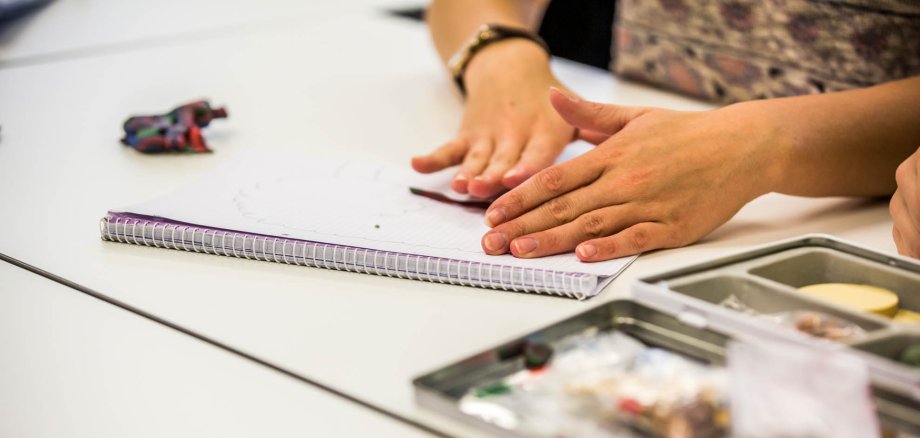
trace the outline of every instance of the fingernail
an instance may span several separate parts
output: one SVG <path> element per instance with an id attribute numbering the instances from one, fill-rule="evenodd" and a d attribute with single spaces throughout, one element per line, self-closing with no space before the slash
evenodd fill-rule
<path id="1" fill-rule="evenodd" d="M 485 224 L 491 228 L 505 221 L 505 215 L 503 209 L 497 208 L 487 212 L 485 218 Z"/>
<path id="2" fill-rule="evenodd" d="M 564 96 L 569 101 L 574 103 L 578 103 L 580 100 L 579 98 L 563 91 L 555 87 L 551 87 L 551 90 L 553 90 L 558 93 Z"/>
<path id="3" fill-rule="evenodd" d="M 454 191 L 458 193 L 465 194 L 468 192 L 468 180 L 466 176 L 461 174 L 457 174 L 454 178 L 451 183 L 451 187 Z"/>
<path id="4" fill-rule="evenodd" d="M 529 253 L 533 251 L 537 248 L 538 244 L 537 240 L 529 237 L 522 238 L 516 239 L 513 243 L 514 246 L 518 255 L 524 255 Z"/>
<path id="5" fill-rule="evenodd" d="M 586 258 L 590 258 L 597 254 L 597 249 L 595 245 L 589 243 L 580 245 L 576 249 L 576 251 L 580 257 L 584 259 Z"/>
<path id="6" fill-rule="evenodd" d="M 504 174 L 503 179 L 509 179 L 514 178 L 524 173 L 525 168 L 521 165 L 517 165 L 508 171 Z"/>
<path id="7" fill-rule="evenodd" d="M 507 242 L 507 239 L 504 233 L 489 233 L 484 238 L 484 246 L 488 251 L 493 252 L 504 250 L 504 248 Z"/>

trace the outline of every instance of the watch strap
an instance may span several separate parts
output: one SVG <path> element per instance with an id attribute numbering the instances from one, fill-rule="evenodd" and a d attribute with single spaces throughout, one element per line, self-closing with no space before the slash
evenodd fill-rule
<path id="1" fill-rule="evenodd" d="M 523 38 L 538 44 L 549 56 L 551 52 L 548 45 L 540 36 L 530 30 L 497 24 L 483 24 L 468 44 L 452 57 L 449 66 L 455 82 L 462 93 L 466 95 L 466 89 L 464 81 L 464 75 L 468 65 L 476 54 L 489 45 L 501 41 L 514 38 Z"/>

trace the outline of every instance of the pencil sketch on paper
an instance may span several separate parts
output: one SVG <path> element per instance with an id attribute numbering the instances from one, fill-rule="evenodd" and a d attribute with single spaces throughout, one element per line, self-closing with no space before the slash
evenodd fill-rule
<path id="1" fill-rule="evenodd" d="M 281 227 L 285 229 L 331 236 L 365 239 L 371 241 L 408 244 L 443 249 L 451 249 L 478 254 L 482 252 L 478 239 L 488 230 L 483 224 L 482 210 L 459 207 L 412 194 L 407 183 L 407 175 L 403 170 L 367 163 L 343 162 L 333 168 L 312 169 L 302 172 L 281 174 L 274 178 L 240 188 L 233 200 L 236 208 L 243 217 L 262 224 Z"/>

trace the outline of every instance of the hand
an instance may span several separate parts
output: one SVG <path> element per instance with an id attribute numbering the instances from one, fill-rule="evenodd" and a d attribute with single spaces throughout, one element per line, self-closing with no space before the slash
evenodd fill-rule
<path id="1" fill-rule="evenodd" d="M 660 109 L 625 107 L 592 103 L 552 90 L 550 96 L 552 104 L 563 118 L 600 146 L 578 157 L 546 169 L 493 202 L 486 214 L 486 223 L 494 228 L 482 237 L 482 246 L 486 253 L 495 255 L 510 252 L 517 257 L 528 258 L 545 256 L 575 250 L 581 261 L 600 261 L 656 249 L 682 246 L 694 242 L 728 220 L 746 203 L 770 191 L 778 178 L 777 165 L 780 144 L 789 144 L 780 125 L 756 102 L 738 104 L 708 112 L 680 112 Z"/>
<path id="2" fill-rule="evenodd" d="M 429 155 L 414 157 L 411 165 L 420 173 L 431 173 L 459 164 L 460 168 L 451 184 L 453 191 L 482 198 L 492 197 L 508 188 L 515 187 L 538 171 L 552 164 L 564 147 L 573 140 L 573 129 L 559 117 L 549 103 L 547 92 L 550 86 L 562 87 L 549 68 L 546 55 L 539 46 L 529 41 L 512 39 L 488 46 L 475 56 L 468 67 L 465 77 L 468 99 L 461 127 L 457 136 Z"/>
<path id="3" fill-rule="evenodd" d="M 918 160 L 920 160 L 920 149 L 899 165 L 896 174 L 897 189 L 891 199 L 889 209 L 894 223 L 892 233 L 898 252 L 909 257 L 920 258 L 920 191 L 918 191 L 918 182 L 920 182 L 920 173 L 918 173 Z"/>

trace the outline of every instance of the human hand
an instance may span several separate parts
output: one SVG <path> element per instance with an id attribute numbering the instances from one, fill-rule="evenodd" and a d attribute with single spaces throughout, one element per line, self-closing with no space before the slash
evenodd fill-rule
<path id="1" fill-rule="evenodd" d="M 920 191 L 918 191 L 918 182 L 920 182 L 920 172 L 918 172 L 918 160 L 920 160 L 920 149 L 899 165 L 895 174 L 897 185 L 897 189 L 891 199 L 889 209 L 894 223 L 892 233 L 898 252 L 909 257 L 920 258 Z"/>
<path id="2" fill-rule="evenodd" d="M 507 40 L 488 47 L 478 54 L 469 65 L 465 77 L 468 98 L 460 130 L 456 137 L 428 155 L 413 157 L 412 166 L 418 172 L 431 173 L 459 164 L 459 169 L 451 184 L 453 191 L 486 199 L 518 185 L 538 171 L 552 164 L 564 147 L 573 140 L 573 129 L 556 112 L 549 103 L 547 92 L 550 86 L 563 87 L 549 69 L 546 55 L 539 46 L 525 40 Z"/>
<path id="3" fill-rule="evenodd" d="M 661 109 L 626 107 L 588 102 L 552 89 L 549 99 L 558 112 L 568 123 L 591 135 L 587 139 L 600 144 L 595 149 L 561 164 L 547 168 L 495 201 L 486 212 L 486 222 L 492 229 L 482 237 L 482 246 L 486 253 L 496 255 L 510 251 L 516 257 L 528 258 L 545 256 L 575 250 L 581 261 L 600 261 L 656 249 L 682 246 L 694 242 L 728 220 L 746 203 L 771 190 L 783 167 L 777 165 L 779 144 L 789 144 L 784 132 L 756 102 L 742 103 L 707 112 L 680 112 Z"/>

